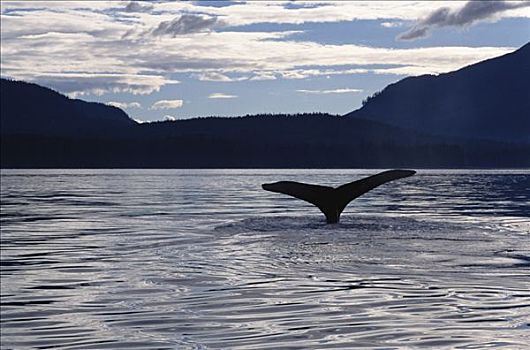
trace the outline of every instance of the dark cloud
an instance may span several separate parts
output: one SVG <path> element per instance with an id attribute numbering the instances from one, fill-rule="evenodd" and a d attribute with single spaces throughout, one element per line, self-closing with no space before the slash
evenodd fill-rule
<path id="1" fill-rule="evenodd" d="M 131 1 L 130 4 L 129 2 L 125 8 L 126 13 L 127 12 L 146 12 L 152 10 L 154 6 L 152 4 L 143 2 L 142 3 L 135 1 Z"/>
<path id="2" fill-rule="evenodd" d="M 204 7 L 214 7 L 218 8 L 231 6 L 236 5 L 245 4 L 245 2 L 244 1 L 240 1 L 220 0 L 216 1 L 208 0 L 200 0 L 198 1 L 194 1 L 194 4 Z"/>
<path id="3" fill-rule="evenodd" d="M 323 2 L 309 3 L 306 2 L 302 3 L 297 2 L 294 0 L 292 0 L 287 3 L 284 6 L 285 9 L 294 9 L 292 10 L 299 9 L 308 9 L 317 8 L 325 6 L 329 6 L 333 4 L 327 4 Z"/>
<path id="4" fill-rule="evenodd" d="M 398 36 L 398 39 L 405 40 L 414 40 L 420 38 L 426 37 L 433 28 L 450 26 L 461 27 L 473 24 L 478 21 L 494 17 L 495 14 L 508 10 L 523 7 L 530 6 L 530 1 L 517 2 L 495 1 L 468 1 L 461 9 L 454 11 L 446 7 L 439 8 L 415 24 L 412 28 Z"/>
<path id="5" fill-rule="evenodd" d="M 223 23 L 217 17 L 192 14 L 184 14 L 170 21 L 162 21 L 152 32 L 153 35 L 158 36 L 168 35 L 173 36 L 194 33 L 209 31 L 214 27 Z"/>

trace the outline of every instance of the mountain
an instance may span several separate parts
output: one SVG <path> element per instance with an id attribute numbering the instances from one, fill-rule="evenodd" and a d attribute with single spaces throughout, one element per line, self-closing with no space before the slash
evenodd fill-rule
<path id="1" fill-rule="evenodd" d="M 422 132 L 439 135 L 513 142 L 523 142 L 530 143 L 530 42 L 514 52 L 465 67 L 456 71 L 435 76 L 431 75 L 404 78 L 397 83 L 391 84 L 367 100 L 363 107 L 346 115 L 367 119 Z"/>
<path id="2" fill-rule="evenodd" d="M 10 133 L 2 132 L 0 152 L 1 166 L 5 168 L 373 168 L 406 167 L 517 167 L 530 166 L 529 154 L 530 146 L 526 147 L 496 142 L 475 141 L 453 138 L 436 137 L 367 120 L 315 113 L 294 115 L 262 115 L 228 118 L 203 118 L 132 125 L 114 136 L 107 133 L 89 136 Z"/>
<path id="3" fill-rule="evenodd" d="M 16 133 L 40 135 L 74 135 L 81 136 L 85 135 L 104 134 L 112 130 L 117 130 L 127 128 L 137 124 L 134 120 L 130 119 L 126 113 L 118 108 L 99 103 L 89 102 L 76 99 L 71 99 L 51 89 L 34 84 L 20 81 L 7 80 L 2 78 L 0 82 L 0 127 L 3 134 L 12 134 Z"/>
<path id="4" fill-rule="evenodd" d="M 527 85 L 529 44 L 514 53 L 467 67 L 455 72 L 434 76 L 407 78 L 389 86 L 372 98 L 360 109 L 344 117 L 320 113 L 285 115 L 261 115 L 227 118 L 212 117 L 173 121 L 138 124 L 120 109 L 102 104 L 71 99 L 50 89 L 33 84 L 1 79 L 0 164 L 1 168 L 379 168 L 402 167 L 408 168 L 491 167 L 530 167 L 529 95 Z"/>

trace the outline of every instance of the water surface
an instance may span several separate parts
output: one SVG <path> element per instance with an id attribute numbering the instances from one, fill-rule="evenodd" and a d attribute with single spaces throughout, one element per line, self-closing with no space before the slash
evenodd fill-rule
<path id="1" fill-rule="evenodd" d="M 372 348 L 387 349 L 419 347 L 478 349 L 493 347 L 524 350 L 530 342 L 530 171 L 420 171 L 416 176 L 383 185 L 351 203 L 343 213 L 340 224 L 327 225 L 318 209 L 302 201 L 261 190 L 260 183 L 288 180 L 337 185 L 378 172 L 378 170 L 1 170 L 1 349 L 55 348 L 60 349 L 277 349 Z"/>

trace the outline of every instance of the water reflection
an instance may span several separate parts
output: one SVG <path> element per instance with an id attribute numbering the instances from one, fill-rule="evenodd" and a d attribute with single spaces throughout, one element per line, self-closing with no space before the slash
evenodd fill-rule
<path id="1" fill-rule="evenodd" d="M 336 185 L 375 171 L 323 170 L 314 171 L 156 170 L 55 170 L 23 171 L 2 171 L 1 192 L 2 257 L 1 310 L 2 348 L 123 349 L 290 348 L 387 348 L 410 347 L 483 348 L 487 347 L 524 348 L 530 341 L 529 325 L 530 305 L 529 183 L 530 175 L 525 171 L 475 172 L 425 171 L 402 182 L 390 183 L 353 202 L 346 210 L 339 225 L 326 225 L 317 209 L 305 203 L 268 194 L 259 188 L 259 184 L 280 179 Z"/>

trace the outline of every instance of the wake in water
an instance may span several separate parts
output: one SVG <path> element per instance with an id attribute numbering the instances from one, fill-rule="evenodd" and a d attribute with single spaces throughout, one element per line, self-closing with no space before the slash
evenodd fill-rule
<path id="1" fill-rule="evenodd" d="M 516 250 L 512 246 L 520 238 L 516 236 L 511 241 L 509 232 L 504 233 L 503 241 L 498 239 L 498 230 L 477 227 L 469 224 L 419 220 L 411 218 L 371 216 L 364 215 L 353 217 L 345 217 L 341 223 L 329 225 L 320 217 L 314 216 L 307 217 L 297 216 L 256 217 L 221 225 L 215 227 L 215 235 L 244 237 L 276 242 L 277 246 L 274 250 L 286 250 L 286 255 L 296 255 L 298 250 L 302 248 L 301 256 L 307 256 L 307 246 L 316 246 L 318 252 L 336 261 L 343 259 L 350 261 L 358 257 L 364 257 L 355 263 L 378 261 L 381 267 L 388 265 L 406 267 L 409 273 L 413 270 L 423 271 L 427 270 L 431 273 L 445 271 L 449 268 L 455 268 L 451 273 L 465 270 L 466 274 L 472 268 L 479 270 L 506 267 L 527 267 L 530 259 L 530 246 L 523 246 Z M 312 261 L 319 261 L 322 256 L 311 256 Z"/>

